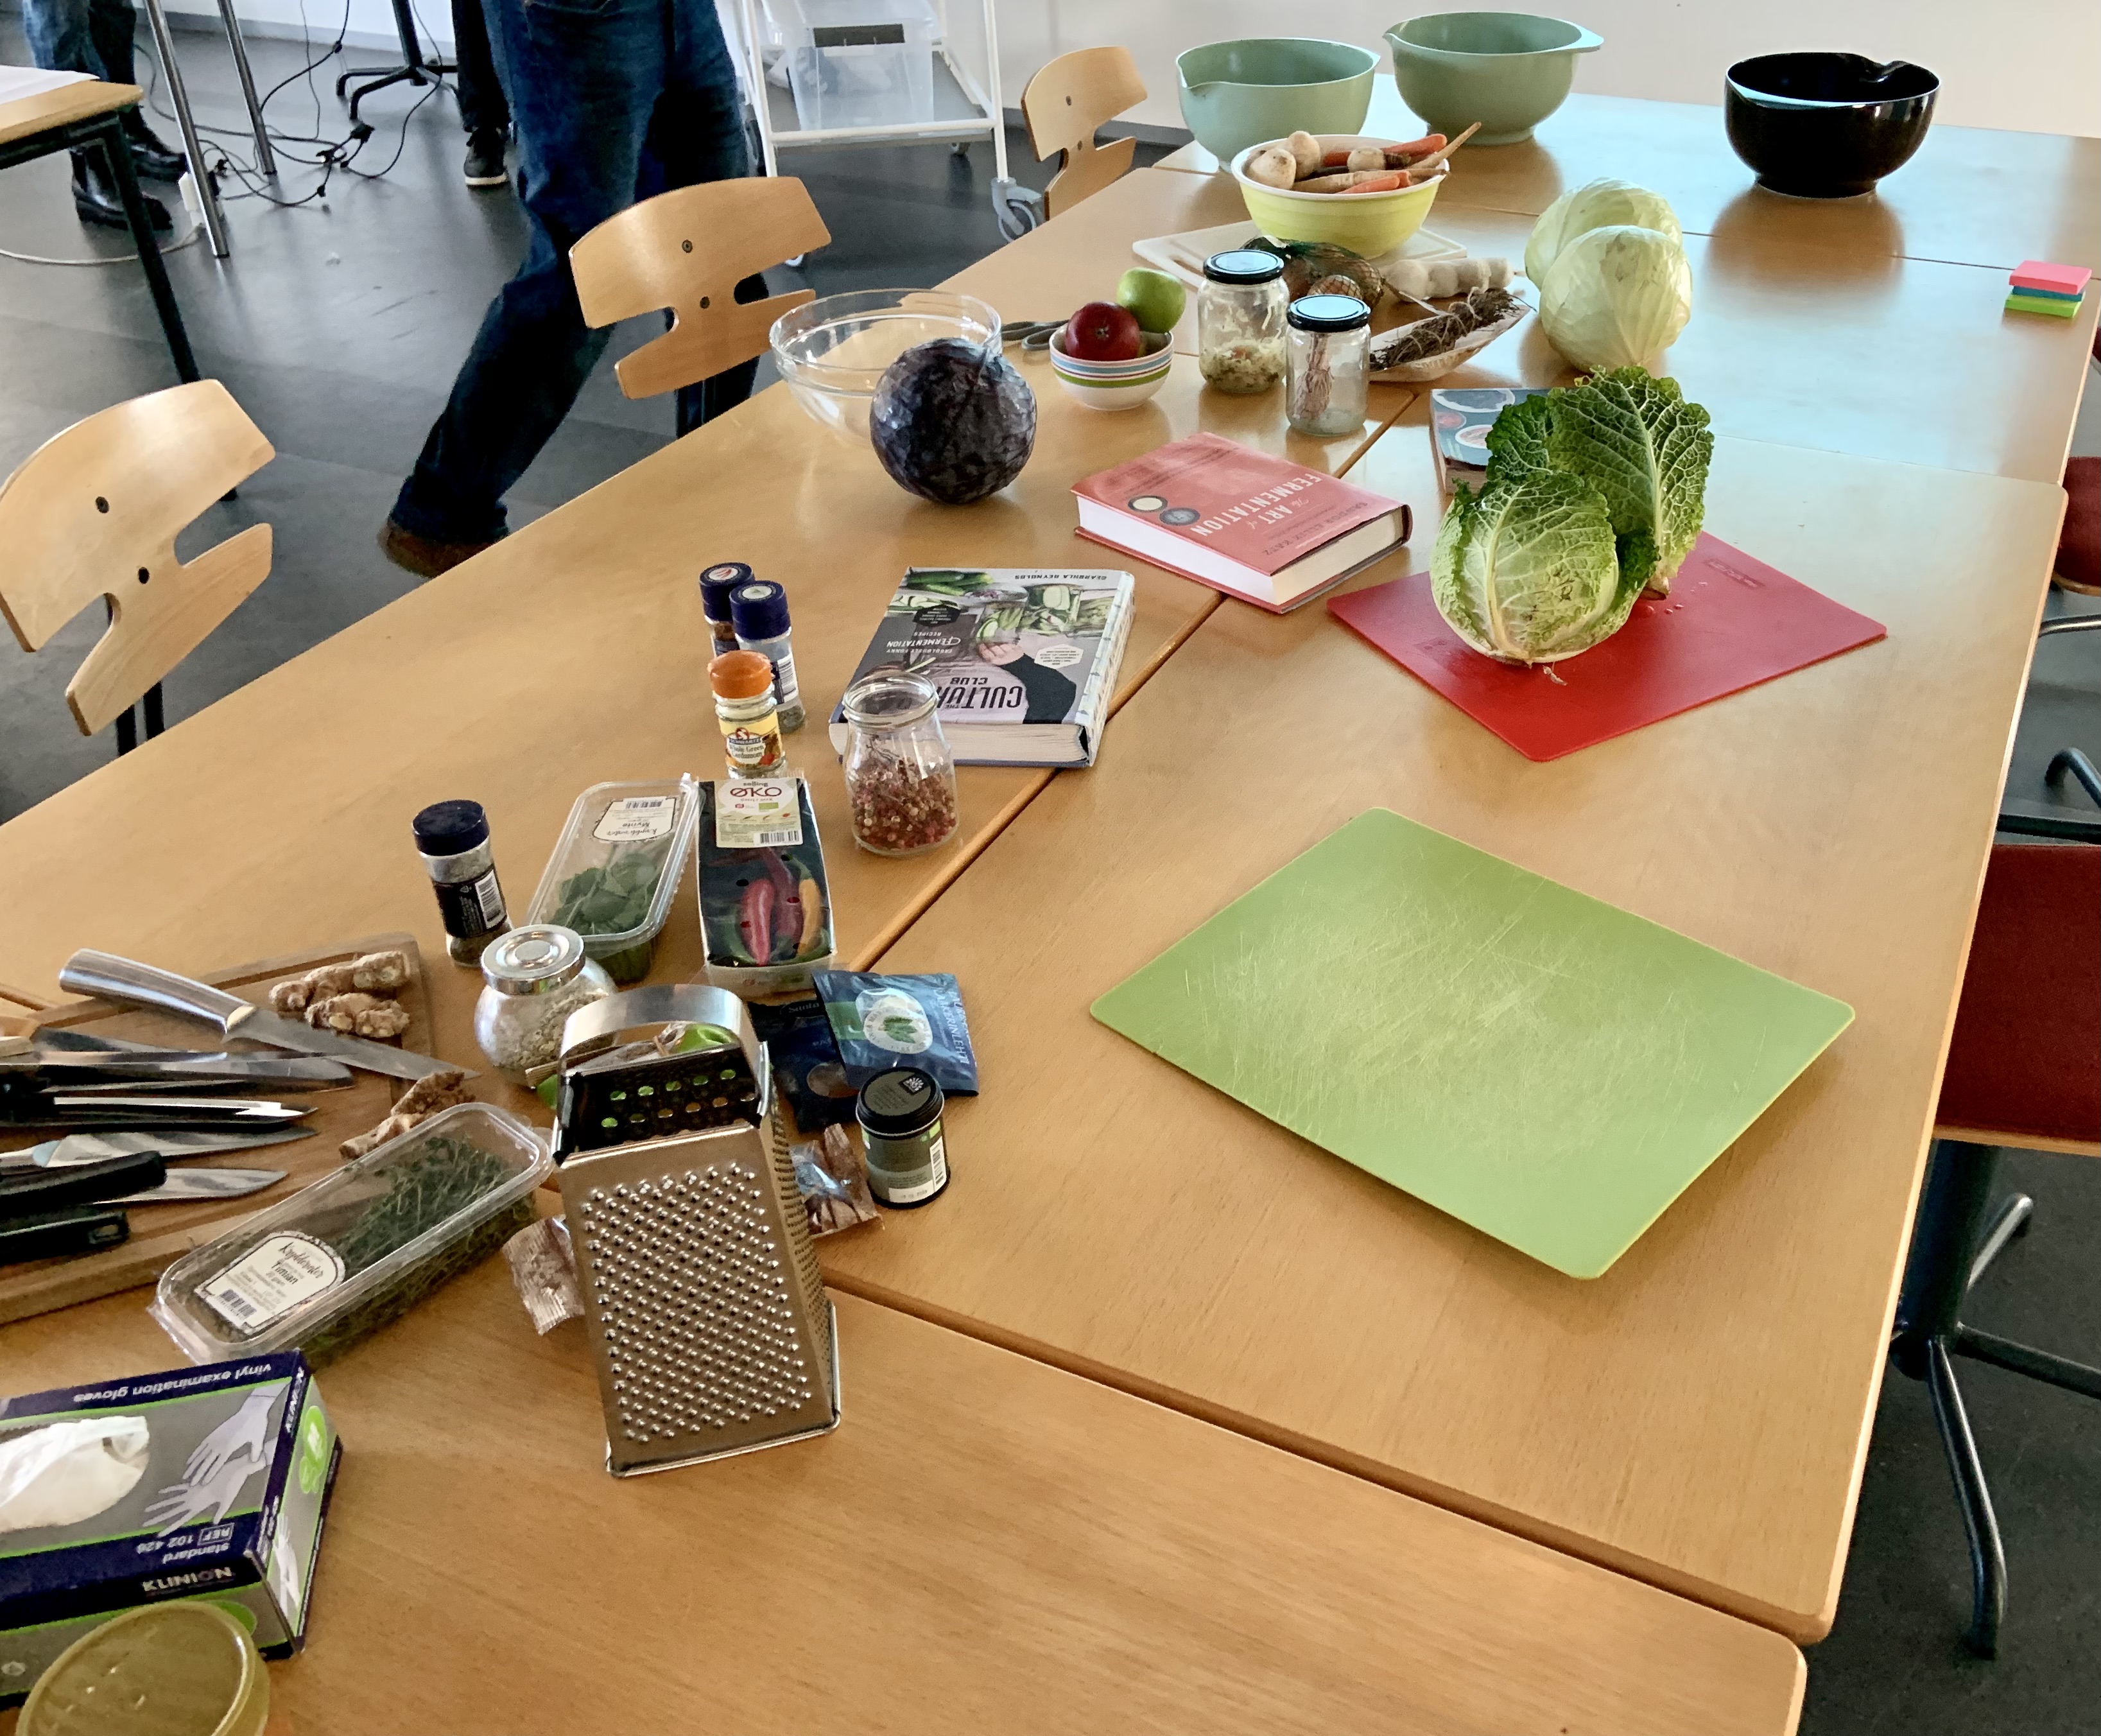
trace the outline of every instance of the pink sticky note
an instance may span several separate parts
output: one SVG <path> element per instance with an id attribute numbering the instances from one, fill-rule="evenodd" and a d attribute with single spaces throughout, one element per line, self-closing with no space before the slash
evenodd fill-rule
<path id="1" fill-rule="evenodd" d="M 2093 274 L 2089 268 L 2027 259 L 2010 274 L 2010 283 L 2018 287 L 2043 290 L 2064 294 L 2079 295 Z"/>

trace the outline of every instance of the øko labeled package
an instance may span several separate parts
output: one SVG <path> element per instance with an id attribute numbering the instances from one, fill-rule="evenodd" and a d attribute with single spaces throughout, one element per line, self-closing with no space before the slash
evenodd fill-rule
<path id="1" fill-rule="evenodd" d="M 112 1615 L 144 1604 L 188 1598 L 217 1601 L 248 1628 L 265 1657 L 286 1657 L 303 1645 L 313 1570 L 341 1448 L 302 1355 L 290 1351 L 0 1400 L 0 1706 L 23 1699 L 46 1667 L 74 1640 Z"/>

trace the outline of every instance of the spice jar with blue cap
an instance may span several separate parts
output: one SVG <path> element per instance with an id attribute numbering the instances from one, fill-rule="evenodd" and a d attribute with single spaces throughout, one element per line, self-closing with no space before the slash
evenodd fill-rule
<path id="1" fill-rule="evenodd" d="M 730 593 L 730 606 L 736 638 L 741 648 L 767 656 L 773 668 L 779 728 L 785 733 L 801 728 L 806 715 L 800 699 L 793 656 L 789 609 L 785 588 L 774 582 L 759 580 L 736 586 Z"/>
<path id="2" fill-rule="evenodd" d="M 1332 438 L 1359 432 L 1367 414 L 1370 308 L 1354 296 L 1328 294 L 1306 296 L 1291 303 L 1287 312 L 1289 381 L 1286 400 L 1287 421 L 1294 432 L 1314 438 Z"/>
<path id="3" fill-rule="evenodd" d="M 1198 303 L 1199 368 L 1207 383 L 1222 392 L 1255 394 L 1274 388 L 1285 375 L 1285 319 L 1289 298 L 1280 257 L 1258 249 L 1240 249 L 1213 255 L 1206 259 Z"/>

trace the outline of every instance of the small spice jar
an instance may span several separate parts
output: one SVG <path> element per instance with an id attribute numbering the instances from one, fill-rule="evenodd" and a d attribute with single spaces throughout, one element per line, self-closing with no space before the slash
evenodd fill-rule
<path id="1" fill-rule="evenodd" d="M 739 586 L 753 582 L 754 576 L 750 567 L 741 562 L 726 562 L 710 566 L 701 574 L 699 582 L 704 617 L 710 628 L 712 646 L 711 657 L 739 649 L 732 615 L 730 594 Z"/>
<path id="2" fill-rule="evenodd" d="M 1329 438 L 1358 432 L 1366 417 L 1370 310 L 1363 301 L 1346 294 L 1322 294 L 1304 297 L 1291 303 L 1287 314 L 1289 377 L 1286 405 L 1288 425 L 1296 432 L 1315 438 Z"/>
<path id="3" fill-rule="evenodd" d="M 715 657 L 708 666 L 716 711 L 732 777 L 767 776 L 781 771 L 785 765 L 785 751 L 781 733 L 772 666 L 765 656 L 754 651 L 736 650 Z"/>
<path id="4" fill-rule="evenodd" d="M 896 1068 L 874 1075 L 860 1089 L 856 1116 L 864 1136 L 869 1190 L 878 1203 L 896 1208 L 924 1204 L 942 1193 L 949 1181 L 942 1123 L 944 1098 L 939 1083 L 927 1073 L 917 1068 Z"/>
<path id="5" fill-rule="evenodd" d="M 849 732 L 843 761 L 855 842 L 878 854 L 906 857 L 946 842 L 957 829 L 958 813 L 953 759 L 939 723 L 936 689 L 919 675 L 893 671 L 868 675 L 847 689 L 842 706 Z"/>
<path id="6" fill-rule="evenodd" d="M 559 1057 L 563 1028 L 572 1013 L 615 992 L 613 981 L 603 967 L 586 954 L 582 939 L 575 931 L 559 925 L 537 924 L 512 928 L 489 946 L 480 960 L 484 984 L 474 1012 L 475 1039 L 489 1063 L 516 1083 L 525 1083 L 529 1072 L 554 1064 Z"/>
<path id="7" fill-rule="evenodd" d="M 785 588 L 772 582 L 755 580 L 734 587 L 729 597 L 735 636 L 740 647 L 764 655 L 770 662 L 774 678 L 780 728 L 785 733 L 799 730 L 805 720 L 793 655 L 791 625 Z"/>
<path id="8" fill-rule="evenodd" d="M 1199 367 L 1206 383 L 1223 392 L 1246 394 L 1262 392 L 1276 386 L 1285 375 L 1285 319 L 1288 300 L 1281 259 L 1271 254 L 1251 248 L 1214 254 L 1206 259 L 1198 303 Z"/>
<path id="9" fill-rule="evenodd" d="M 493 863 L 489 830 L 482 805 L 471 800 L 457 799 L 433 804 L 416 814 L 412 827 L 418 852 L 436 889 L 449 957 L 463 966 L 475 963 L 491 940 L 510 927 L 507 910 Z"/>

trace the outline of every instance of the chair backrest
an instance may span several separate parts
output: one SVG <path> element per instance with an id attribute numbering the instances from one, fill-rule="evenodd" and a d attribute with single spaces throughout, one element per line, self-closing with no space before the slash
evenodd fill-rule
<path id="1" fill-rule="evenodd" d="M 638 399 L 692 384 L 765 352 L 771 325 L 783 313 L 815 298 L 805 289 L 754 303 L 738 303 L 732 291 L 740 280 L 827 244 L 830 237 L 803 182 L 790 177 L 756 177 L 716 181 L 675 189 L 635 204 L 594 228 L 571 247 L 571 264 L 584 317 L 595 327 L 666 308 L 675 316 L 670 331 L 621 360 L 615 370 L 625 395 Z"/>
<path id="2" fill-rule="evenodd" d="M 201 380 L 127 401 L 85 418 L 43 444 L 0 487 L 0 609 L 24 650 L 35 651 L 98 596 L 108 598 L 113 618 L 70 681 L 66 696 L 81 732 L 92 735 L 124 712 L 215 629 L 269 574 L 272 528 L 254 525 L 183 564 L 175 553 L 177 533 L 275 455 L 269 443 L 219 381 Z"/>
<path id="3" fill-rule="evenodd" d="M 1145 100 L 1148 94 L 1130 51 L 1120 46 L 1075 51 L 1051 60 L 1037 71 L 1022 93 L 1021 107 L 1038 160 L 1047 159 L 1055 151 L 1064 153 L 1061 170 L 1045 193 L 1046 215 L 1053 218 L 1121 176 L 1130 168 L 1136 144 L 1127 138 L 1097 147 L 1094 135 L 1100 126 Z"/>

